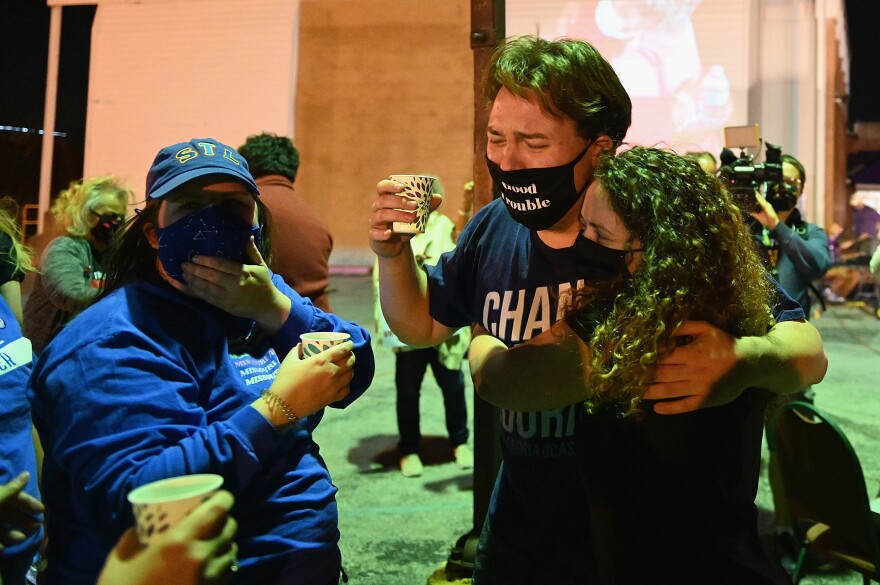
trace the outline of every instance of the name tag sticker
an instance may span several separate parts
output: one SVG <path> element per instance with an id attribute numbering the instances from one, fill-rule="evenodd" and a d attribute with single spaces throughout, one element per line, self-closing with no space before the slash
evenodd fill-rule
<path id="1" fill-rule="evenodd" d="M 32 345 L 29 339 L 22 337 L 13 342 L 0 347 L 0 376 L 8 373 L 20 367 L 31 363 L 33 358 Z"/>

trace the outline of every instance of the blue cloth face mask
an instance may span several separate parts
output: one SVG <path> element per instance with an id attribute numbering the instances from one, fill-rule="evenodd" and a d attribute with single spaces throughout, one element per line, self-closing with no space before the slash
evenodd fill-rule
<path id="1" fill-rule="evenodd" d="M 253 226 L 239 217 L 225 212 L 219 205 L 210 205 L 167 226 L 156 230 L 158 241 L 158 257 L 165 272 L 171 277 L 185 284 L 181 264 L 190 261 L 194 255 L 212 256 L 232 260 L 243 264 L 249 262 L 246 245 L 252 235 L 259 249 L 261 239 L 259 227 Z"/>

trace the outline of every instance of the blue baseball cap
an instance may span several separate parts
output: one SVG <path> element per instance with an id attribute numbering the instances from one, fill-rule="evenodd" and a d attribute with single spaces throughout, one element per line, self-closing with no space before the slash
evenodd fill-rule
<path id="1" fill-rule="evenodd" d="M 199 177 L 212 174 L 227 175 L 246 184 L 254 195 L 259 195 L 259 190 L 251 174 L 246 160 L 233 148 L 211 138 L 195 138 L 187 142 L 177 143 L 161 149 L 155 158 L 147 175 L 146 184 L 146 199 L 158 199 L 184 184 Z"/>

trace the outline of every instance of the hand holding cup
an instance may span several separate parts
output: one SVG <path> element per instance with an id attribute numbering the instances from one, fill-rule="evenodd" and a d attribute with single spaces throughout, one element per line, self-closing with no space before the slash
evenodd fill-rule
<path id="1" fill-rule="evenodd" d="M 416 234 L 424 232 L 431 209 L 431 202 L 434 189 L 434 177 L 427 175 L 396 174 L 390 176 L 390 179 L 404 186 L 404 190 L 400 192 L 402 196 L 414 201 L 416 205 L 414 212 L 416 218 L 411 222 L 396 221 L 392 223 L 392 229 L 395 233 L 406 234 Z"/>
<path id="2" fill-rule="evenodd" d="M 442 203 L 443 196 L 441 191 L 434 191 L 434 178 L 426 175 L 392 175 L 390 179 L 384 179 L 377 184 L 377 198 L 373 204 L 370 219 L 370 243 L 373 250 L 379 257 L 392 258 L 399 256 L 406 247 L 406 242 L 414 235 L 419 232 L 417 227 L 403 228 L 403 224 L 418 224 L 421 213 L 422 230 L 427 222 L 428 214 Z M 412 195 L 412 188 L 400 180 L 405 176 L 414 177 L 423 177 L 423 190 L 426 190 L 427 179 L 431 179 L 430 196 L 420 202 L 418 198 Z M 405 232 L 399 232 L 398 229 L 409 230 Z"/>

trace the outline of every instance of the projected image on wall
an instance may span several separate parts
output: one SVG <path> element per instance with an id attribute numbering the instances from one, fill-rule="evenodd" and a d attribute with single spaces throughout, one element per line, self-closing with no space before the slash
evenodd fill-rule
<path id="1" fill-rule="evenodd" d="M 746 63 L 737 62 L 739 58 L 745 59 L 748 34 L 744 3 L 736 0 L 593 0 L 577 1 L 507 0 L 507 35 L 536 34 L 544 38 L 572 37 L 589 41 L 610 61 L 633 101 L 633 123 L 626 142 L 647 145 L 665 144 L 679 151 L 706 150 L 717 155 L 723 146 L 723 126 L 746 124 Z"/>

